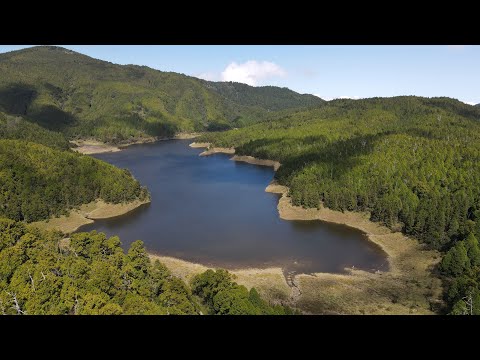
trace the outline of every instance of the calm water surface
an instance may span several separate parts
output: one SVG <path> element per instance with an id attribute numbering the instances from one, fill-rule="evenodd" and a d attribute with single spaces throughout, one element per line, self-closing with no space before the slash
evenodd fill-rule
<path id="1" fill-rule="evenodd" d="M 375 245 L 369 242 L 362 232 L 345 226 L 317 221 L 286 221 L 279 218 L 277 208 L 279 195 L 264 192 L 265 188 L 275 175 L 272 168 L 231 161 L 229 155 L 219 154 L 207 157 L 199 157 L 200 149 L 192 149 L 188 145 L 192 140 L 173 140 L 148 144 L 131 146 L 120 152 L 100 154 L 96 157 L 122 168 L 127 168 L 151 192 L 152 202 L 120 217 L 96 221 L 81 228 L 80 231 L 99 230 L 110 236 L 119 235 L 125 249 L 134 241 L 141 238 L 150 252 L 171 256 L 207 265 L 229 268 L 281 266 L 285 271 L 305 272 L 342 272 L 343 268 L 353 266 L 367 270 L 386 269 L 387 265 L 384 253 Z"/>

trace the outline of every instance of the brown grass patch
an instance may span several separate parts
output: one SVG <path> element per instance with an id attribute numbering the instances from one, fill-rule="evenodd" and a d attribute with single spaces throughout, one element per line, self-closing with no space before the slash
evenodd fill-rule
<path id="1" fill-rule="evenodd" d="M 390 271 L 371 273 L 359 270 L 352 270 L 346 275 L 338 274 L 320 273 L 313 275 L 297 275 L 301 292 L 297 305 L 304 310 L 315 313 L 372 314 L 430 314 L 441 305 L 442 288 L 440 279 L 433 276 L 432 271 L 441 257 L 439 252 L 432 250 L 426 250 L 423 245 L 399 232 L 393 232 L 386 227 L 370 221 L 368 213 L 334 211 L 326 208 L 316 209 L 305 209 L 301 207 L 292 205 L 291 200 L 288 196 L 288 188 L 272 182 L 265 191 L 283 194 L 278 204 L 278 209 L 280 217 L 287 220 L 319 220 L 342 224 L 359 229 L 367 234 L 368 239 L 378 245 L 386 253 Z"/>

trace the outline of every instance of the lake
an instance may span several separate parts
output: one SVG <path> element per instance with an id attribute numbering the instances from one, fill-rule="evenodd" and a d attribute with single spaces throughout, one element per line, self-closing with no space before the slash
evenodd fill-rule
<path id="1" fill-rule="evenodd" d="M 137 239 L 142 240 L 149 252 L 178 258 L 211 266 L 233 269 L 249 267 L 282 267 L 284 271 L 300 273 L 327 272 L 342 272 L 345 267 L 354 267 L 371 271 L 387 269 L 388 265 L 384 254 L 378 246 L 368 241 L 365 234 L 347 226 L 318 221 L 287 221 L 279 218 L 277 208 L 279 195 L 264 192 L 265 188 L 273 178 L 274 172 L 271 167 L 259 166 L 229 160 L 231 155 L 217 154 L 206 157 L 197 156 L 203 149 L 194 149 L 187 146 L 193 140 L 172 140 L 126 147 L 122 152 L 98 154 L 94 156 L 121 168 L 127 168 L 150 191 L 152 202 L 122 216 L 97 221 L 82 227 L 80 231 L 96 230 L 120 237 L 124 248 Z"/>

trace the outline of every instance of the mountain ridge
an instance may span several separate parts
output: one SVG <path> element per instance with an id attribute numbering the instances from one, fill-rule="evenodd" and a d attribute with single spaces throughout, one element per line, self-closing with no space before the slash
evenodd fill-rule
<path id="1" fill-rule="evenodd" d="M 289 89 L 267 86 L 258 88 L 239 83 L 215 83 L 172 72 L 165 72 L 138 65 L 121 65 L 93 58 L 77 52 L 56 46 L 39 46 L 0 54 L 0 70 L 3 76 L 0 80 L 0 110 L 11 115 L 22 115 L 47 129 L 62 132 L 69 138 L 93 137 L 113 143 L 127 139 L 157 136 L 170 136 L 177 132 L 219 130 L 242 126 L 266 119 L 272 111 L 319 106 L 325 101 L 310 94 L 299 94 Z"/>

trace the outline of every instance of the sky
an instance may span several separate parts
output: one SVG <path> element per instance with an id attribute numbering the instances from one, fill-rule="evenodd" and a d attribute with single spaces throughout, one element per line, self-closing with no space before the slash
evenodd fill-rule
<path id="1" fill-rule="evenodd" d="M 425 45 L 403 46 L 395 45 L 383 46 L 375 45 L 309 46 L 215 45 L 169 46 L 157 45 L 58 45 L 100 59 L 119 64 L 130 64 L 145 65 L 158 70 L 177 72 L 214 81 L 235 81 L 257 86 L 271 85 L 289 88 L 300 93 L 311 93 L 324 99 L 345 98 L 388 97 L 403 95 L 413 95 L 429 97 L 440 96 L 448 96 L 470 104 L 480 103 L 480 45 L 451 45 L 435 46 Z M 0 53 L 28 47 L 27 45 L 9 46 L 0 46 Z"/>

